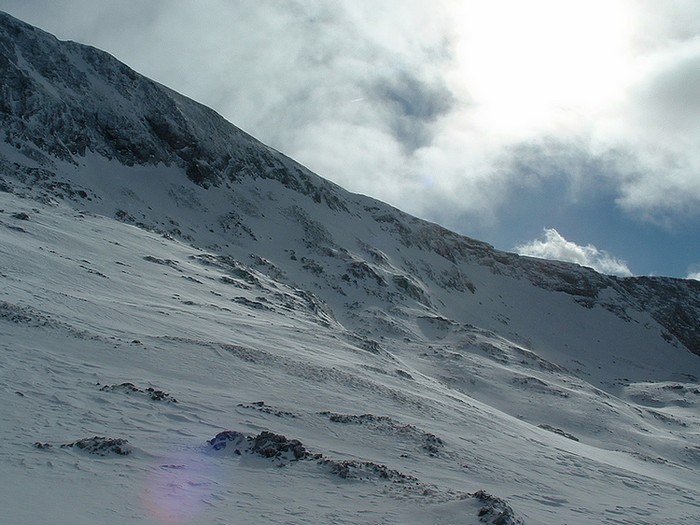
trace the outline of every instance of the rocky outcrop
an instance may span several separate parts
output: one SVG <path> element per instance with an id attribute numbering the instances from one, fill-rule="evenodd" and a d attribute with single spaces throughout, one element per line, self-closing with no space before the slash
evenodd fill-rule
<path id="1" fill-rule="evenodd" d="M 219 433 L 213 438 L 207 442 L 212 451 L 231 451 L 236 455 L 253 454 L 267 458 L 283 461 L 296 461 L 318 456 L 310 454 L 298 439 L 289 439 L 282 435 L 267 431 L 262 432 L 254 437 L 235 431 L 228 430 Z"/>
<path id="2" fill-rule="evenodd" d="M 131 454 L 133 450 L 126 439 L 118 438 L 111 438 L 100 436 L 95 436 L 68 443 L 60 444 L 59 447 L 64 449 L 69 448 L 74 448 L 88 454 L 100 456 L 125 456 Z M 35 442 L 34 446 L 39 449 L 49 449 L 54 447 L 54 444 L 43 442 Z"/>
<path id="3" fill-rule="evenodd" d="M 160 401 L 172 403 L 177 403 L 177 400 L 168 393 L 162 390 L 151 387 L 143 388 L 136 387 L 133 383 L 125 382 L 124 383 L 112 385 L 105 385 L 100 388 L 100 391 L 105 392 L 121 392 L 130 395 L 137 395 L 145 397 L 153 401 Z"/>

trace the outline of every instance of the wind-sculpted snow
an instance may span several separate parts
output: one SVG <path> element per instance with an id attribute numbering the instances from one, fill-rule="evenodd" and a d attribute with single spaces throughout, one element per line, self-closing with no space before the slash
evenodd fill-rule
<path id="1" fill-rule="evenodd" d="M 402 424 L 390 417 L 386 416 L 377 416 L 372 414 L 352 415 L 323 412 L 319 415 L 327 416 L 331 422 L 342 424 L 362 425 L 376 432 L 380 432 L 385 435 L 393 435 L 399 438 L 407 438 L 419 445 L 422 451 L 430 455 L 439 455 L 444 445 L 443 440 L 431 433 L 421 431 L 413 425 L 407 424 Z"/>
<path id="2" fill-rule="evenodd" d="M 470 494 L 451 491 L 440 494 L 440 489 L 420 482 L 418 478 L 380 464 L 370 461 L 328 459 L 322 453 L 310 453 L 301 442 L 270 431 L 263 431 L 255 436 L 247 435 L 237 431 L 228 430 L 219 433 L 206 443 L 214 453 L 228 454 L 233 456 L 256 455 L 268 459 L 278 466 L 288 466 L 300 461 L 311 461 L 334 476 L 347 481 L 378 483 L 388 483 L 393 488 L 387 492 L 398 497 L 413 493 L 433 501 L 440 499 L 461 501 L 473 497 L 480 505 L 477 515 L 481 523 L 491 523 L 495 525 L 524 525 L 523 521 L 516 516 L 512 508 L 502 499 L 480 490 Z M 463 516 L 461 520 L 468 520 L 474 516 Z M 368 414 L 363 419 L 372 419 Z"/>
<path id="3" fill-rule="evenodd" d="M 598 355 L 578 355 L 565 366 L 491 330 L 421 310 L 413 314 L 407 308 L 356 310 L 364 318 L 395 323 L 396 333 L 373 322 L 366 331 L 352 330 L 325 314 L 328 304 L 261 271 L 274 263 L 280 273 L 294 268 L 261 256 L 243 261 L 194 247 L 163 235 L 61 205 L 47 205 L 0 192 L 0 221 L 21 221 L 24 231 L 0 227 L 0 269 L 5 286 L 0 291 L 0 354 L 2 430 L 0 506 L 8 523 L 51 522 L 56 506 L 26 503 L 62 498 L 61 515 L 78 524 L 87 511 L 93 523 L 330 522 L 407 524 L 446 523 L 603 523 L 630 522 L 695 524 L 698 518 L 696 472 L 700 457 L 697 383 L 686 376 L 700 373 L 692 360 L 660 363 L 653 374 L 679 375 L 670 381 L 640 380 L 648 370 L 621 365 L 609 370 L 597 369 Z M 643 368 L 651 362 L 635 340 L 614 350 L 615 359 L 636 357 Z M 601 320 L 608 311 L 583 308 Z M 15 214 L 27 214 L 31 220 L 12 219 Z M 597 332 L 584 340 L 594 346 Z M 639 326 L 620 320 L 622 327 Z"/>
<path id="4" fill-rule="evenodd" d="M 661 278 L 615 278 L 575 265 L 516 256 L 418 219 L 370 198 L 348 193 L 244 134 L 213 112 L 141 76 L 99 50 L 59 40 L 0 13 L 0 325 L 0 516 L 7 523 L 104 523 L 321 523 L 386 524 L 655 523 L 700 523 L 697 470 L 700 465 L 700 335 L 700 287 L 696 282 Z"/>

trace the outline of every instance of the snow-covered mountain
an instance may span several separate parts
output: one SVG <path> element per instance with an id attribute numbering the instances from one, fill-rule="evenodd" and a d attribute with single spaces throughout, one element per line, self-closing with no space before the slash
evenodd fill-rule
<path id="1" fill-rule="evenodd" d="M 655 277 L 616 278 L 571 264 L 519 257 L 413 217 L 369 197 L 349 193 L 252 138 L 209 109 L 139 75 L 103 51 L 56 38 L 0 12 L 0 333 L 2 430 L 0 510 L 7 523 L 635 523 L 700 523 L 700 282 Z"/>

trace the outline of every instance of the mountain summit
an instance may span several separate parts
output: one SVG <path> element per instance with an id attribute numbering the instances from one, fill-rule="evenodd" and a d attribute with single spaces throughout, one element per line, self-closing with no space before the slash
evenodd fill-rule
<path id="1" fill-rule="evenodd" d="M 0 453 L 7 475 L 0 500 L 11 523 L 43 523 L 53 515 L 50 502 L 71 487 L 55 488 L 53 476 L 76 485 L 75 503 L 61 508 L 70 523 L 207 523 L 237 521 L 280 523 L 663 523 L 698 523 L 696 470 L 700 463 L 700 282 L 656 277 L 617 278 L 572 264 L 516 256 L 406 214 L 377 200 L 347 192 L 235 127 L 213 111 L 142 76 L 101 50 L 64 41 L 0 12 L 0 276 L 6 284 L 0 296 L 0 370 L 6 378 L 1 398 L 8 451 Z M 29 510 L 17 504 L 30 485 L 43 501 Z M 116 492 L 124 475 L 126 502 Z M 93 487 L 93 475 L 105 481 L 103 487 Z"/>

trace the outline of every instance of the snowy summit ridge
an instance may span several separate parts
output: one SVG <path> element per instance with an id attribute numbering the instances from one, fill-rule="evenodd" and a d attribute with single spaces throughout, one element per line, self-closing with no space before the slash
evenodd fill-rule
<path id="1" fill-rule="evenodd" d="M 230 124 L 212 110 L 138 74 L 103 51 L 71 42 L 60 42 L 50 35 L 1 13 L 3 24 L 0 40 L 3 74 L 2 124 L 8 141 L 42 164 L 51 163 L 50 157 L 76 164 L 89 151 L 128 166 L 138 165 L 153 166 L 161 164 L 183 168 L 189 179 L 203 187 L 217 186 L 242 176 L 274 178 L 295 189 L 322 194 L 329 184 L 298 166 L 290 170 L 285 158 Z"/>
<path id="2" fill-rule="evenodd" d="M 572 264 L 519 257 L 413 217 L 374 199 L 349 193 L 239 130 L 213 111 L 142 76 L 101 50 L 64 41 L 0 12 L 0 280 L 0 371 L 5 379 L 0 400 L 5 420 L 1 501 L 11 523 L 39 523 L 55 516 L 56 478 L 95 490 L 93 500 L 73 494 L 73 505 L 60 507 L 66 523 L 231 523 L 239 521 L 279 523 L 698 523 L 697 469 L 700 465 L 700 282 L 657 277 L 617 278 Z M 113 495 L 119 472 L 126 477 L 127 504 L 115 506 Z M 18 504 L 28 487 L 46 497 L 29 509 Z M 94 475 L 105 485 L 91 486 Z"/>

